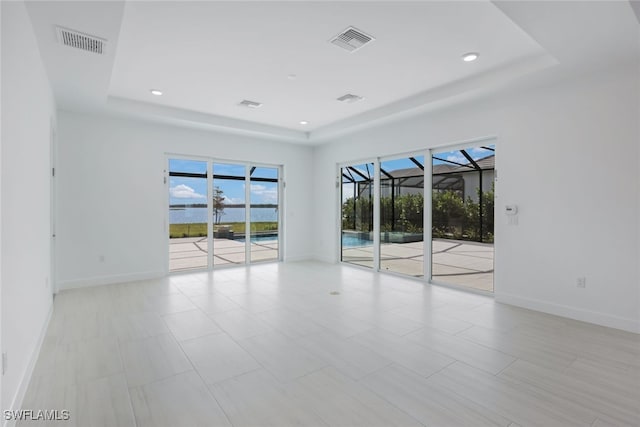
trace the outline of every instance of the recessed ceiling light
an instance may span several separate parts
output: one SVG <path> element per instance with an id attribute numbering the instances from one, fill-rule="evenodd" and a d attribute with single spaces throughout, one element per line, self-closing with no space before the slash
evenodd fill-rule
<path id="1" fill-rule="evenodd" d="M 290 74 L 286 77 L 291 80 L 292 80 L 296 79 L 297 75 L 295 74 Z"/>
<path id="2" fill-rule="evenodd" d="M 163 92 L 159 90 L 155 89 L 151 89 L 150 92 L 152 94 L 156 96 L 162 96 L 163 94 Z"/>
<path id="3" fill-rule="evenodd" d="M 306 121 L 300 121 L 300 124 L 302 125 L 306 125 L 310 122 Z"/>
<path id="4" fill-rule="evenodd" d="M 476 60 L 479 56 L 479 54 L 474 52 L 470 52 L 463 55 L 462 56 L 463 61 L 467 62 L 471 62 Z"/>

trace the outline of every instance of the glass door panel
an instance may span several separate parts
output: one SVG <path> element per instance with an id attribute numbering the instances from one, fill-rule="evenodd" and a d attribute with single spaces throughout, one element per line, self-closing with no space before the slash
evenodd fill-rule
<path id="1" fill-rule="evenodd" d="M 342 178 L 341 193 L 341 261 L 371 268 L 374 268 L 373 233 L 373 205 L 374 163 L 365 163 L 360 165 L 344 166 L 339 170 Z"/>
<path id="2" fill-rule="evenodd" d="M 255 262 L 279 259 L 279 201 L 278 168 L 270 167 L 250 167 L 250 256 L 251 262 Z"/>
<path id="3" fill-rule="evenodd" d="M 202 161 L 175 159 L 169 159 L 169 268 L 171 272 L 186 270 L 208 268 L 208 203 L 207 180 L 207 161 Z"/>
<path id="4" fill-rule="evenodd" d="M 424 155 L 399 159 L 380 161 L 380 269 L 422 278 L 424 274 L 424 237 L 423 233 L 424 213 Z"/>
<path id="5" fill-rule="evenodd" d="M 467 147 L 446 152 L 433 153 L 432 158 L 432 281 L 493 292 L 494 279 L 494 189 L 495 145 Z"/>
<path id="6" fill-rule="evenodd" d="M 246 169 L 245 165 L 237 164 L 213 163 L 212 209 L 213 231 L 213 262 L 214 266 L 238 264 L 244 264 L 246 260 L 245 246 L 246 228 L 246 199 L 245 195 Z"/>

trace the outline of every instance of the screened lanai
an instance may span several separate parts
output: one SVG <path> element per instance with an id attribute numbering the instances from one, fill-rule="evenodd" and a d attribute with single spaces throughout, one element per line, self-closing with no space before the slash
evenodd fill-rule
<path id="1" fill-rule="evenodd" d="M 495 165 L 494 146 L 484 146 L 436 154 L 432 158 L 432 257 L 431 270 L 433 280 L 491 291 L 493 286 L 493 185 Z M 422 155 L 380 162 L 380 242 L 379 255 L 380 269 L 419 277 L 424 276 L 424 180 L 425 160 Z M 342 167 L 342 261 L 368 267 L 374 267 L 373 218 L 374 163 Z"/>

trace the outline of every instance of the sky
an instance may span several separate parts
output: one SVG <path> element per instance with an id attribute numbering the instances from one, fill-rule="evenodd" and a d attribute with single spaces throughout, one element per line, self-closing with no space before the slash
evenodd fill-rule
<path id="1" fill-rule="evenodd" d="M 462 164 L 468 164 L 469 162 L 460 152 L 461 151 L 457 150 L 452 151 L 435 154 L 435 156 L 440 158 Z M 475 160 L 481 159 L 494 154 L 494 151 L 489 150 L 479 147 L 475 147 L 464 150 Z M 433 165 L 442 164 L 449 164 L 446 162 L 433 159 Z M 493 144 L 491 145 L 486 145 L 487 147 L 495 149 L 495 145 Z"/>
<path id="2" fill-rule="evenodd" d="M 203 178 L 179 177 L 174 176 L 169 178 L 170 205 L 199 203 L 203 204 L 207 202 L 207 180 Z M 243 204 L 245 200 L 245 181 L 217 179 L 214 178 L 213 186 L 217 186 L 222 190 L 225 204 Z M 265 182 L 252 182 L 251 187 L 251 204 L 278 204 L 278 188 L 277 183 Z M 169 172 L 207 173 L 207 161 L 169 159 Z M 213 163 L 213 175 L 225 175 L 245 177 L 245 165 Z M 251 177 L 272 178 L 278 178 L 278 168 L 257 167 L 252 173 Z"/>

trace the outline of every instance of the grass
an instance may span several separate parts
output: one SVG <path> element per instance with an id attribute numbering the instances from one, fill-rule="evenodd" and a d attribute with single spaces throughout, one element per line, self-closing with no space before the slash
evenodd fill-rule
<path id="1" fill-rule="evenodd" d="M 207 223 L 193 223 L 191 224 L 170 224 L 170 231 L 169 229 L 170 238 L 195 237 L 207 237 Z M 251 232 L 277 231 L 278 227 L 277 222 L 251 222 Z M 223 223 L 214 225 L 214 230 L 220 226 L 229 226 L 234 233 L 245 234 L 245 222 L 234 222 L 232 223 Z"/>

